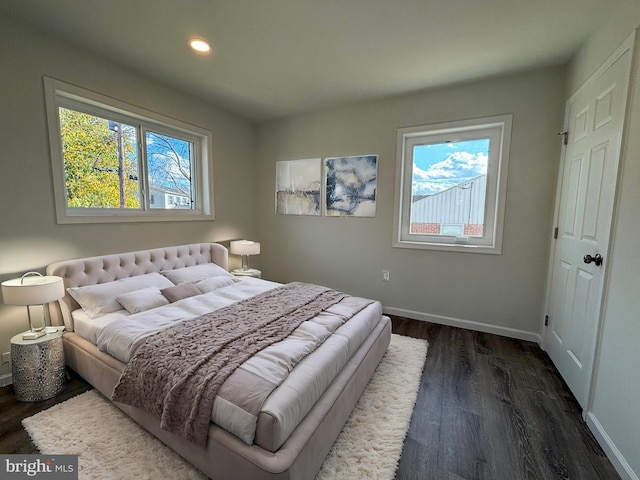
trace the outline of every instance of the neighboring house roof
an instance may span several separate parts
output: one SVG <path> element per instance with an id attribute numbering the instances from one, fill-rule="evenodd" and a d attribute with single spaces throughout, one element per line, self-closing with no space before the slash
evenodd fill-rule
<path id="1" fill-rule="evenodd" d="M 411 210 L 411 222 L 416 223 L 472 224 L 484 224 L 484 208 L 486 192 L 486 174 L 474 178 L 468 181 L 432 195 L 414 197 Z"/>

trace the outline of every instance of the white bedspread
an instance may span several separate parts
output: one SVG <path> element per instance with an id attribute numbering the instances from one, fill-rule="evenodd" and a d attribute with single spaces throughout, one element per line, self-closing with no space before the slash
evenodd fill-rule
<path id="1" fill-rule="evenodd" d="M 215 290 L 211 292 L 187 298 L 164 306 L 111 321 L 101 329 L 96 342 L 98 348 L 125 363 L 129 361 L 137 345 L 150 335 L 170 326 L 176 322 L 194 318 L 274 288 L 281 284 L 273 282 L 247 277 L 232 285 Z"/>
<path id="2" fill-rule="evenodd" d="M 240 369 L 258 376 L 279 386 L 267 399 L 263 406 L 264 419 L 252 415 L 218 397 L 213 406 L 212 421 L 234 434 L 250 445 L 254 442 L 273 451 L 284 442 L 374 328 L 383 311 L 379 302 L 370 303 L 362 310 L 364 298 L 349 297 L 333 306 L 311 321 L 305 322 L 288 338 L 265 349 L 243 364 Z M 179 321 L 191 319 L 276 287 L 281 284 L 244 276 L 238 283 L 203 294 L 181 300 L 174 303 L 136 314 L 117 312 L 89 320 L 77 314 L 73 316 L 78 322 L 75 331 L 97 345 L 99 349 L 126 363 L 134 354 L 136 346 L 150 335 Z M 256 438 L 256 431 L 263 432 L 264 439 Z M 361 312 L 345 323 L 357 311 Z M 258 422 L 265 422 L 261 428 Z"/>

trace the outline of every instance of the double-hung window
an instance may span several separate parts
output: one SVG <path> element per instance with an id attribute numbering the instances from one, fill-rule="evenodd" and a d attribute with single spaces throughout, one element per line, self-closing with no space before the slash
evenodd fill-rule
<path id="1" fill-rule="evenodd" d="M 511 126 L 511 114 L 479 119 L 398 129 L 397 138 L 396 191 L 396 204 L 394 222 L 394 247 L 500 254 L 501 250 Z"/>
<path id="2" fill-rule="evenodd" d="M 212 160 L 212 132 L 46 77 L 45 86 L 56 210 L 58 223 L 90 223 L 213 219 Z"/>

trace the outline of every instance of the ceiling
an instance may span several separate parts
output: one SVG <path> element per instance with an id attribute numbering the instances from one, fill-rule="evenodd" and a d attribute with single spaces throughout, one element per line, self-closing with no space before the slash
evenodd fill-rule
<path id="1" fill-rule="evenodd" d="M 84 47 L 152 77 L 256 121 L 261 121 L 382 96 L 392 95 L 511 72 L 567 62 L 598 24 L 619 0 L 133 0 L 1 0 L 0 7 L 15 17 L 38 25 Z M 196 55 L 187 48 L 187 40 L 193 36 L 204 37 L 213 44 L 214 52 L 206 56 Z"/>

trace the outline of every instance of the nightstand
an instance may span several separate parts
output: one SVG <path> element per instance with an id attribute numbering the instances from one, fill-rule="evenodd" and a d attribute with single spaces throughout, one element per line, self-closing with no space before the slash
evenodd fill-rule
<path id="1" fill-rule="evenodd" d="M 24 340 L 21 333 L 11 338 L 12 380 L 16 400 L 28 402 L 35 402 L 49 399 L 62 391 L 65 385 L 66 375 L 62 337 L 62 331 L 57 331 L 33 340 Z"/>
<path id="2" fill-rule="evenodd" d="M 261 278 L 261 271 L 256 269 L 245 269 L 247 270 L 240 269 L 236 269 L 231 271 L 231 273 L 235 276 L 247 276 L 257 278 Z"/>

